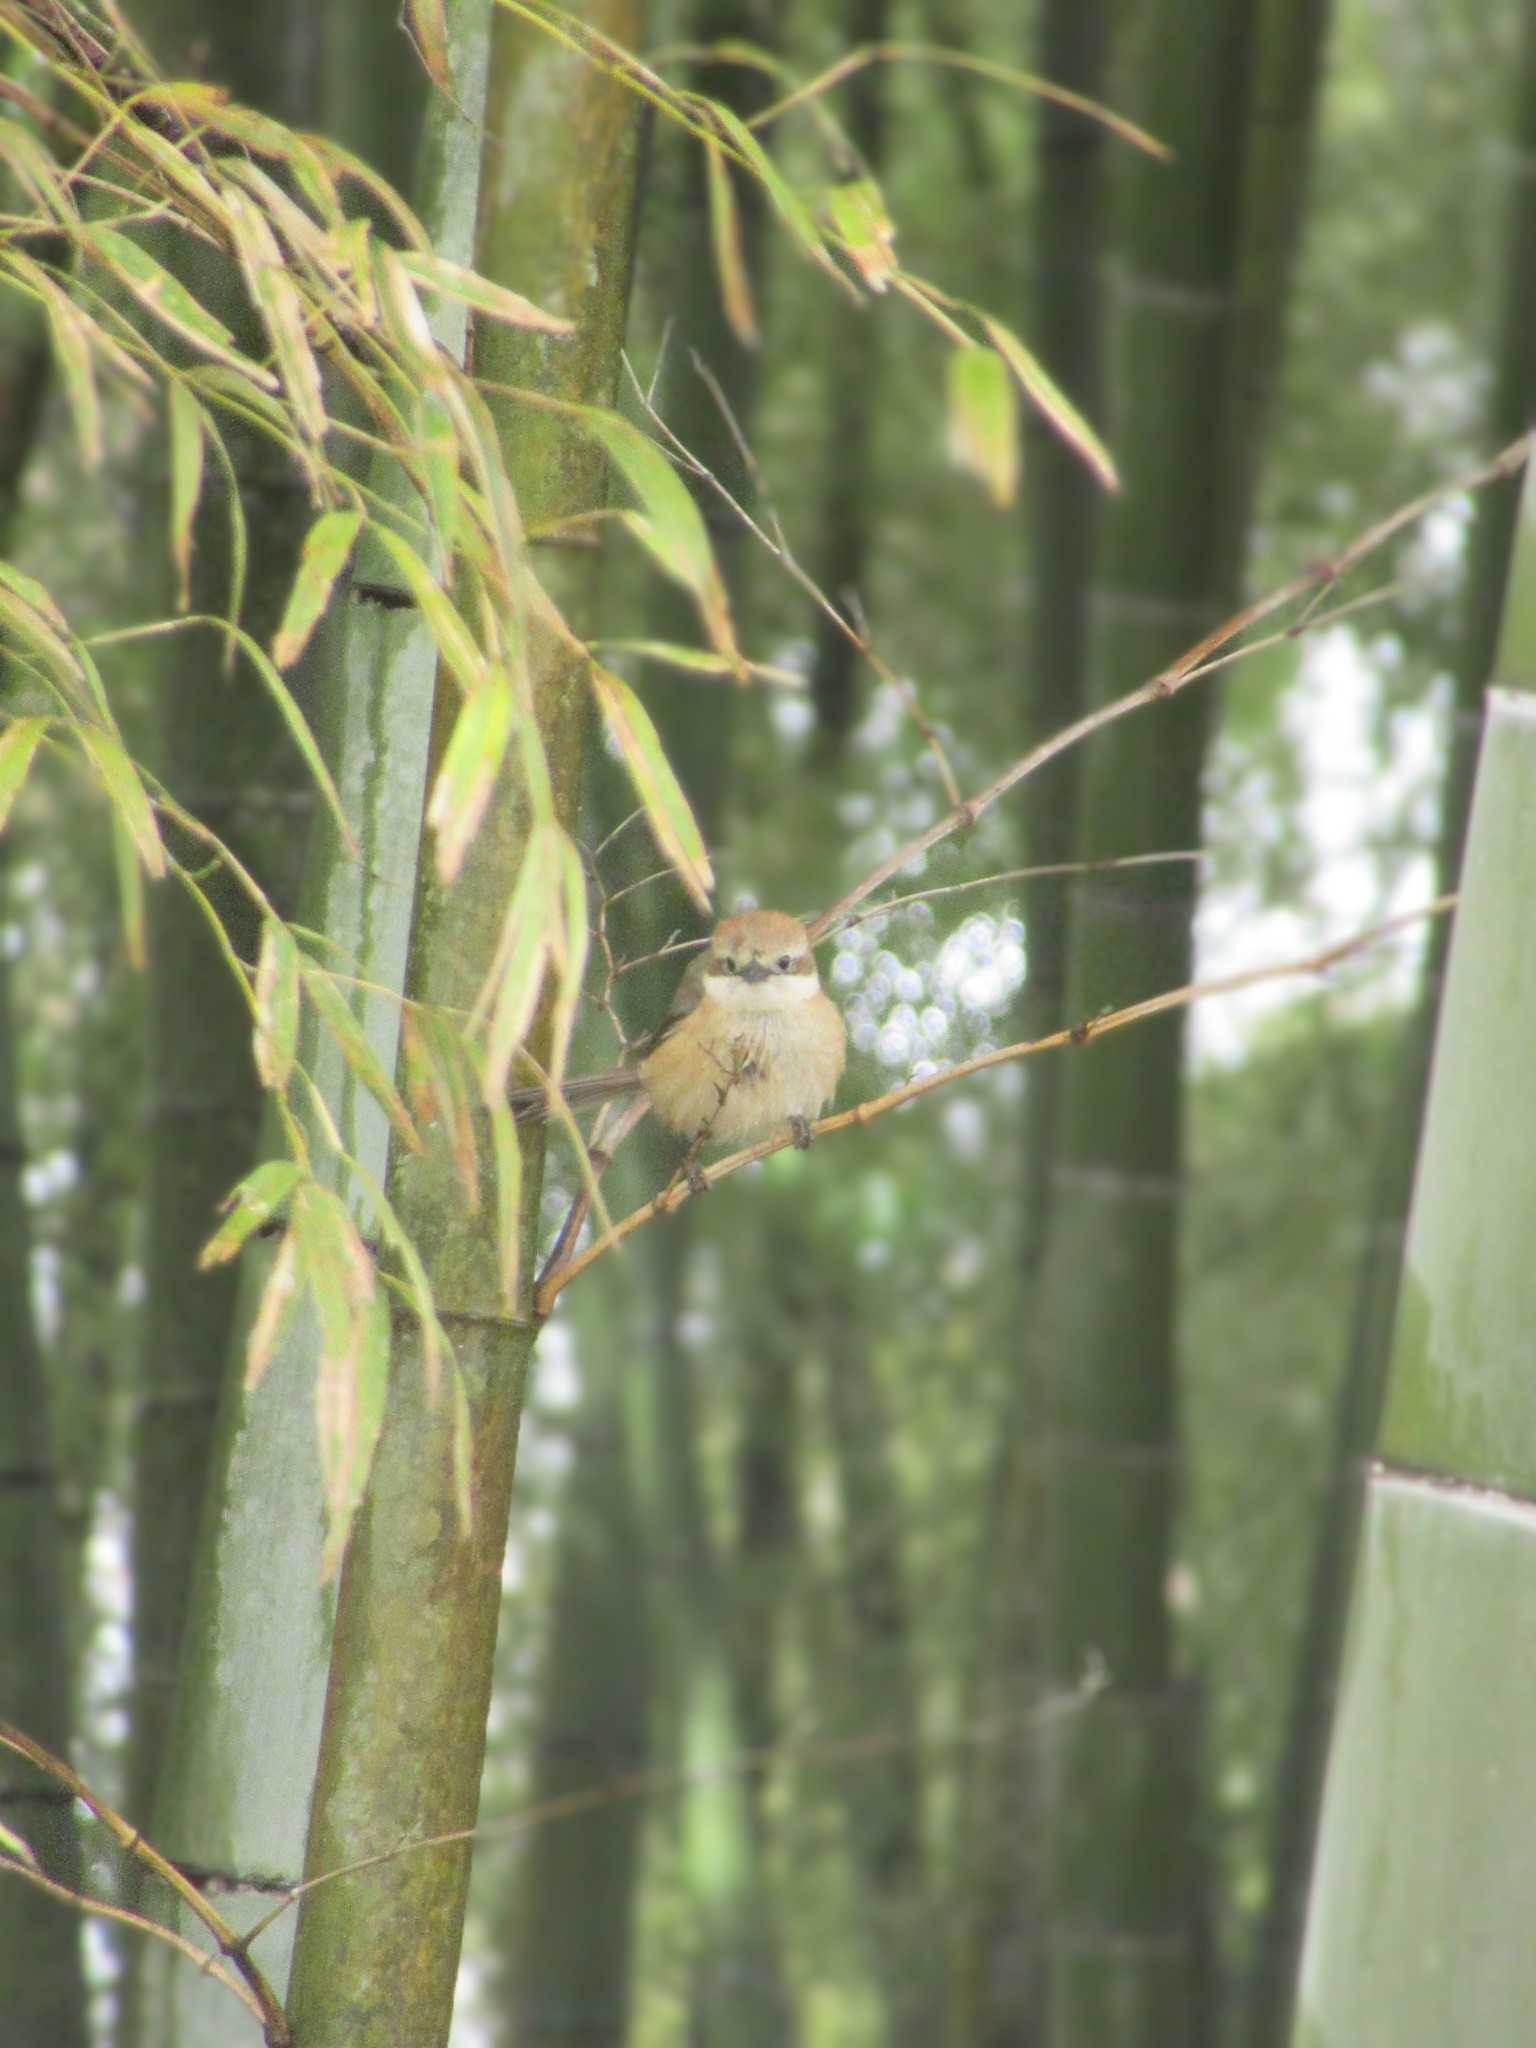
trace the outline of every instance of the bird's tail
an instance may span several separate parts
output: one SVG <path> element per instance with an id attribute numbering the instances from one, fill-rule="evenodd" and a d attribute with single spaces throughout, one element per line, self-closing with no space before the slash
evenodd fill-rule
<path id="1" fill-rule="evenodd" d="M 560 1091 L 568 1104 L 575 1108 L 618 1099 L 638 1092 L 643 1085 L 637 1070 L 620 1068 L 604 1073 L 570 1078 L 564 1081 Z M 510 1089 L 508 1098 L 517 1121 L 539 1122 L 547 1119 L 549 1112 L 549 1095 L 542 1085 Z"/>

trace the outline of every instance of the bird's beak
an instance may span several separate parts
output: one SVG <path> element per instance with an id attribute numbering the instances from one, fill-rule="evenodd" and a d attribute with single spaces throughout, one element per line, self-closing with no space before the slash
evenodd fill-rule
<path id="1" fill-rule="evenodd" d="M 738 978 L 749 983 L 755 983 L 766 981 L 773 971 L 768 965 L 759 960 L 749 960 L 741 965 L 738 970 Z"/>

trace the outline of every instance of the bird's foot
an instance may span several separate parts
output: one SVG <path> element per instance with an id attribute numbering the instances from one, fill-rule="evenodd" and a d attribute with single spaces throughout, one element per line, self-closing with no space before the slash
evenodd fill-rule
<path id="1" fill-rule="evenodd" d="M 803 1151 L 810 1147 L 812 1140 L 812 1133 L 809 1120 L 805 1116 L 797 1114 L 791 1116 L 788 1120 L 795 1147 Z"/>
<path id="2" fill-rule="evenodd" d="M 696 1160 L 690 1160 L 685 1169 L 685 1177 L 690 1193 L 696 1196 L 708 1193 L 711 1184 Z"/>

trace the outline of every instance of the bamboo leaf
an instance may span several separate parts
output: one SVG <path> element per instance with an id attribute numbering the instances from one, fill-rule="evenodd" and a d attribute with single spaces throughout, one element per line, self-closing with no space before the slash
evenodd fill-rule
<path id="1" fill-rule="evenodd" d="M 895 231 L 880 186 L 872 179 L 860 178 L 827 187 L 822 202 L 833 228 L 844 244 L 844 252 L 871 293 L 885 293 L 895 269 Z"/>
<path id="2" fill-rule="evenodd" d="M 658 846 L 677 871 L 697 905 L 707 912 L 714 877 L 701 832 L 662 747 L 657 730 L 637 695 L 617 676 L 594 663 L 591 677 L 609 734 L 625 762 Z"/>
<path id="3" fill-rule="evenodd" d="M 419 1151 L 422 1143 L 407 1109 L 377 1053 L 343 995 L 325 970 L 300 956 L 300 975 L 303 987 L 325 1027 L 331 1032 L 348 1066 L 384 1110 L 398 1134 L 413 1151 Z"/>
<path id="4" fill-rule="evenodd" d="M 281 1093 L 290 1078 L 295 1060 L 300 1006 L 300 963 L 298 947 L 286 925 L 271 917 L 264 924 L 254 984 L 255 1023 L 254 1040 L 255 1063 L 264 1087 Z"/>
<path id="5" fill-rule="evenodd" d="M 740 669 L 744 668 L 731 631 L 728 602 L 701 513 L 687 487 L 662 451 L 632 423 L 602 408 L 579 406 L 570 409 L 584 427 L 603 447 L 641 502 L 645 516 L 626 515 L 625 522 L 668 575 L 688 589 L 696 600 L 708 639 Z"/>
<path id="6" fill-rule="evenodd" d="M 720 654 L 682 644 L 648 639 L 616 639 L 591 642 L 594 651 L 606 654 L 626 654 L 642 660 L 651 660 L 680 670 L 715 676 L 731 675 L 735 672 L 733 664 Z"/>
<path id="7" fill-rule="evenodd" d="M 291 1159 L 264 1161 L 241 1179 L 222 1204 L 225 1219 L 198 1254 L 198 1269 L 205 1270 L 233 1259 L 252 1235 L 276 1218 L 303 1175 L 303 1168 Z"/>
<path id="8" fill-rule="evenodd" d="M 512 1062 L 522 1046 L 537 1007 L 551 942 L 552 907 L 550 837 L 554 827 L 545 827 L 530 834 L 498 943 L 487 1038 L 486 1069 L 482 1082 L 484 1099 L 490 1105 L 504 1095 Z"/>
<path id="9" fill-rule="evenodd" d="M 259 208 L 243 192 L 229 190 L 226 201 L 226 215 L 242 271 L 269 338 L 287 395 L 303 431 L 317 444 L 323 441 L 329 428 L 318 364 L 309 343 L 302 299 L 286 268 L 280 245 Z"/>
<path id="10" fill-rule="evenodd" d="M 952 351 L 948 367 L 948 444 L 951 461 L 983 482 L 994 504 L 1003 509 L 1015 500 L 1019 469 L 1018 390 L 1005 362 L 996 351 L 976 346 Z"/>
<path id="11" fill-rule="evenodd" d="M 416 551 L 398 534 L 386 527 L 377 527 L 374 533 L 396 564 L 430 632 L 439 654 L 470 697 L 484 686 L 487 659 L 461 617 Z"/>
<path id="12" fill-rule="evenodd" d="M 465 524 L 460 483 L 460 447 L 451 411 L 434 389 L 418 393 L 414 413 L 413 447 L 424 468 L 428 494 L 439 541 L 445 551 L 452 550 Z"/>
<path id="13" fill-rule="evenodd" d="M 443 0 L 405 0 L 404 21 L 428 75 L 440 92 L 447 93 L 451 91 L 451 77 L 448 61 L 448 32 Z"/>
<path id="14" fill-rule="evenodd" d="M 336 583 L 346 567 L 364 518 L 362 512 L 352 509 L 335 509 L 322 514 L 306 533 L 292 590 L 271 648 L 272 659 L 280 670 L 296 662 L 331 598 Z"/>
<path id="15" fill-rule="evenodd" d="M 704 107 L 757 176 L 772 207 L 800 247 L 843 288 L 857 296 L 856 289 L 830 255 L 809 207 L 787 182 L 753 132 L 731 108 L 701 95 L 696 103 Z"/>
<path id="16" fill-rule="evenodd" d="M 57 362 L 61 371 L 82 465 L 89 472 L 98 468 L 103 456 L 103 417 L 91 339 L 91 324 L 63 294 L 50 291 L 44 300 Z"/>
<path id="17" fill-rule="evenodd" d="M 138 772 L 116 735 L 94 725 L 82 724 L 75 728 L 74 737 L 94 768 L 114 813 L 148 875 L 158 879 L 166 870 L 165 854 L 153 808 Z"/>
<path id="18" fill-rule="evenodd" d="M 114 871 L 125 949 L 129 963 L 135 971 L 141 971 L 147 963 L 146 923 L 142 869 L 137 848 L 119 813 L 113 809 L 109 819 Z"/>
<path id="19" fill-rule="evenodd" d="M 511 690 L 493 665 L 485 682 L 464 701 L 444 754 L 425 814 L 436 840 L 436 869 L 442 881 L 449 883 L 457 876 L 466 850 L 480 824 L 505 758 L 516 713 Z"/>
<path id="20" fill-rule="evenodd" d="M 84 246 L 107 266 L 137 301 L 190 344 L 230 366 L 254 384 L 272 391 L 279 387 L 277 378 L 243 355 L 235 345 L 232 331 L 197 301 L 175 276 L 130 238 L 105 224 L 87 223 L 78 232 Z"/>
<path id="21" fill-rule="evenodd" d="M 202 487 L 204 452 L 204 423 L 202 409 L 184 383 L 176 379 L 168 387 L 168 417 L 170 452 L 170 521 L 171 551 L 178 578 L 177 607 L 183 613 L 190 608 L 190 579 L 193 525 Z"/>
<path id="22" fill-rule="evenodd" d="M 285 1233 L 278 1248 L 253 1317 L 247 1343 L 244 1388 L 249 1393 L 257 1388 L 272 1358 L 278 1338 L 296 1303 L 298 1276 L 297 1246 L 293 1234 Z"/>
<path id="23" fill-rule="evenodd" d="M 719 144 L 711 139 L 704 143 L 706 182 L 713 252 L 724 314 L 732 331 L 743 347 L 756 348 L 760 340 L 753 293 L 745 261 L 740 215 L 728 167 Z"/>
<path id="24" fill-rule="evenodd" d="M 48 730 L 48 720 L 38 717 L 17 718 L 0 732 L 0 830 L 4 825 L 25 781 L 38 746 Z"/>
<path id="25" fill-rule="evenodd" d="M 234 637 L 266 687 L 302 757 L 312 779 L 332 814 L 343 846 L 355 856 L 357 849 L 356 837 L 336 785 L 303 712 L 293 694 L 264 648 L 242 628 L 235 628 Z"/>
<path id="26" fill-rule="evenodd" d="M 558 911 L 553 927 L 560 984 L 552 1019 L 549 1073 L 557 1085 L 563 1075 L 572 1027 L 581 996 L 589 943 L 589 910 L 584 870 L 577 850 L 569 835 L 557 829 L 555 840 Z"/>
<path id="27" fill-rule="evenodd" d="M 1115 492 L 1121 487 L 1113 459 L 1094 429 L 1015 334 L 990 316 L 982 315 L 982 324 L 991 342 L 1011 369 L 1024 392 L 1058 434 L 1078 452 L 1106 489 Z"/>
<path id="28" fill-rule="evenodd" d="M 486 1104 L 491 1136 L 496 1188 L 498 1260 L 502 1302 L 509 1313 L 515 1309 L 520 1266 L 523 1157 L 515 1122 L 504 1093 L 488 1096 Z"/>
<path id="29" fill-rule="evenodd" d="M 40 1868 L 37 1857 L 23 1837 L 3 1823 L 0 1823 L 0 1856 L 4 1856 L 35 1870 Z"/>
<path id="30" fill-rule="evenodd" d="M 427 251 L 397 254 L 399 268 L 417 284 L 462 302 L 477 312 L 514 327 L 568 337 L 576 331 L 574 321 L 544 311 L 522 295 L 483 277 L 473 270 Z"/>

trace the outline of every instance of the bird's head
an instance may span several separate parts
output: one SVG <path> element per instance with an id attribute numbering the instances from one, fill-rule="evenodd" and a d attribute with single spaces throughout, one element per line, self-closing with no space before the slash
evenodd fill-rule
<path id="1" fill-rule="evenodd" d="M 704 993 L 727 1009 L 758 1011 L 785 1009 L 816 994 L 820 986 L 814 956 L 804 924 L 783 912 L 754 910 L 723 919 L 717 926 L 704 959 Z"/>

